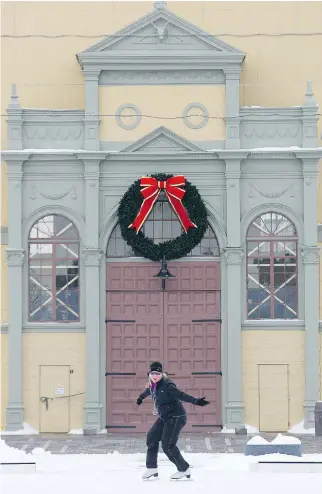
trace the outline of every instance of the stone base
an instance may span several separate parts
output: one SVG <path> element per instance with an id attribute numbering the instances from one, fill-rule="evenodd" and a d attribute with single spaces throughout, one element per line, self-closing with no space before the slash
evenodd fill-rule
<path id="1" fill-rule="evenodd" d="M 244 452 L 245 456 L 261 456 L 271 454 L 275 454 L 288 455 L 302 457 L 301 444 L 262 444 L 258 445 L 252 444 L 246 444 Z"/>
<path id="2" fill-rule="evenodd" d="M 226 425 L 227 429 L 237 429 L 244 428 L 244 406 L 242 402 L 235 402 L 233 403 L 228 403 L 226 406 Z"/>
<path id="3" fill-rule="evenodd" d="M 99 433 L 101 429 L 101 413 L 102 405 L 98 403 L 86 403 L 84 407 L 84 435 L 94 435 Z"/>
<path id="4" fill-rule="evenodd" d="M 22 404 L 23 403 L 19 403 L 11 404 L 9 403 L 6 409 L 6 431 L 19 431 L 24 429 L 23 423 L 24 408 Z"/>
<path id="5" fill-rule="evenodd" d="M 315 418 L 314 411 L 316 403 L 317 402 L 306 402 L 304 405 L 304 413 L 305 411 L 304 420 L 304 428 L 306 429 L 315 428 Z"/>

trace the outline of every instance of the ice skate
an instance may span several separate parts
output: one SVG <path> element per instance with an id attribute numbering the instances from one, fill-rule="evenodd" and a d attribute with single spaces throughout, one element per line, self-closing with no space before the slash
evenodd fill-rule
<path id="1" fill-rule="evenodd" d="M 156 468 L 148 468 L 145 472 L 142 477 L 143 480 L 154 480 L 158 479 L 158 469 Z"/>
<path id="2" fill-rule="evenodd" d="M 189 468 L 186 471 L 182 472 L 177 471 L 176 473 L 172 474 L 170 478 L 171 480 L 175 480 L 190 479 L 191 477 L 191 472 Z"/>

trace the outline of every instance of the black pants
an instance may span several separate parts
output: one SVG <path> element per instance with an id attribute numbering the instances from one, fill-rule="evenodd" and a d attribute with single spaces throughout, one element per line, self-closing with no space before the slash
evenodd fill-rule
<path id="1" fill-rule="evenodd" d="M 148 448 L 146 459 L 146 468 L 157 468 L 157 459 L 159 448 L 159 443 L 161 440 L 163 450 L 171 462 L 175 464 L 178 471 L 185 471 L 190 465 L 185 461 L 176 445 L 181 430 L 185 425 L 187 420 L 185 415 L 181 417 L 173 417 L 164 422 L 159 417 L 157 420 L 148 432 L 146 444 Z"/>

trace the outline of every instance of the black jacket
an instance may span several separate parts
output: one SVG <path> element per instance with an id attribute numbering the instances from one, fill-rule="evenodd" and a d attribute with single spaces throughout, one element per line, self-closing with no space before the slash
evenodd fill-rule
<path id="1" fill-rule="evenodd" d="M 182 405 L 181 401 L 187 402 L 195 405 L 197 399 L 190 395 L 189 395 L 178 389 L 174 382 L 167 378 L 163 378 L 157 383 L 156 387 L 155 402 L 159 417 L 164 422 L 170 418 L 179 416 L 186 415 L 186 411 Z M 139 396 L 142 400 L 151 394 L 149 387 Z"/>

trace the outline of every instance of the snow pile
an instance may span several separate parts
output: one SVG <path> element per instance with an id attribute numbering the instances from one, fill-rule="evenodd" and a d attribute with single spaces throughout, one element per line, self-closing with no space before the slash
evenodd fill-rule
<path id="1" fill-rule="evenodd" d="M 304 428 L 304 420 L 298 424 L 292 427 L 288 432 L 292 434 L 300 434 L 298 435 L 305 434 L 315 434 L 315 428 L 308 428 L 310 429 Z"/>
<path id="2" fill-rule="evenodd" d="M 255 434 L 259 432 L 259 430 L 255 427 L 245 424 L 245 428 L 247 429 L 247 433 L 250 434 Z M 225 425 L 221 431 L 221 433 L 231 434 L 235 434 L 235 429 L 228 429 Z"/>
<path id="3" fill-rule="evenodd" d="M 298 438 L 291 436 L 285 436 L 279 433 L 274 440 L 271 441 L 271 444 L 281 445 L 292 444 L 301 444 L 301 442 Z"/>
<path id="4" fill-rule="evenodd" d="M 7 445 L 4 440 L 0 439 L 0 459 L 1 463 L 22 463 L 31 462 L 35 460 L 31 459 L 31 455 L 26 453 L 25 451 L 22 451 Z"/>
<path id="5" fill-rule="evenodd" d="M 34 435 L 39 434 L 39 432 L 31 427 L 29 424 L 25 423 L 23 423 L 23 429 L 16 431 L 1 431 L 1 436 L 4 435 Z"/>
<path id="6" fill-rule="evenodd" d="M 68 434 L 73 435 L 83 435 L 84 432 L 83 429 L 73 429 L 69 431 Z"/>
<path id="7" fill-rule="evenodd" d="M 255 436 L 247 442 L 247 445 L 264 445 L 271 444 L 268 441 L 260 436 Z"/>

